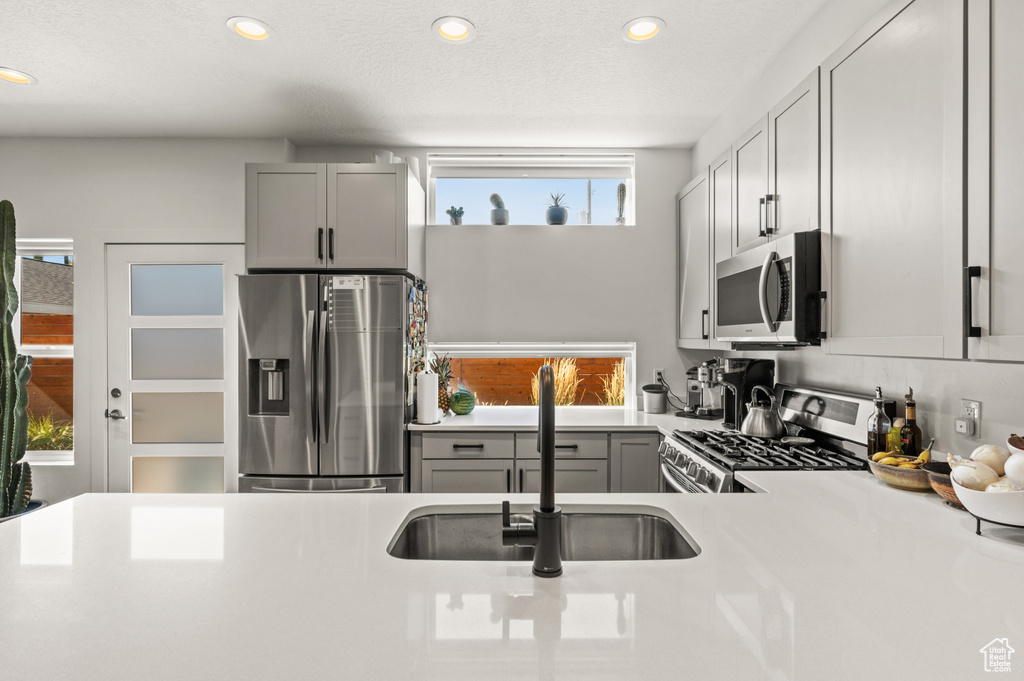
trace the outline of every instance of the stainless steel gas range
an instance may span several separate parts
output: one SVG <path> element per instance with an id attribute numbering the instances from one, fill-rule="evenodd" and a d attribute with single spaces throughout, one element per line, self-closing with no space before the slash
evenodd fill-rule
<path id="1" fill-rule="evenodd" d="M 795 387 L 779 384 L 775 386 L 776 401 L 789 435 L 779 439 L 758 438 L 722 430 L 677 430 L 663 441 L 660 449 L 663 491 L 686 493 L 718 493 L 747 491 L 736 479 L 735 473 L 741 471 L 784 470 L 866 470 L 866 443 L 867 421 L 874 410 L 873 399 L 815 389 Z M 894 411 L 894 402 L 886 405 L 887 410 Z"/>

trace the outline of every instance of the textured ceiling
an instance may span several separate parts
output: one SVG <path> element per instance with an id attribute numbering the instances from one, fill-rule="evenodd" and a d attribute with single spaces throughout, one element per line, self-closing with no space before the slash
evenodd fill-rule
<path id="1" fill-rule="evenodd" d="M 40 79 L 36 86 L 16 86 L 0 81 L 0 134 L 7 136 L 152 136 L 285 137 L 297 144 L 372 144 L 440 146 L 690 146 L 822 4 L 824 0 L 399 0 L 354 1 L 208 0 L 1 0 L 0 65 L 25 71 Z M 429 31 L 432 21 L 442 15 L 464 16 L 475 24 L 478 36 L 465 44 L 444 44 Z M 662 17 L 667 30 L 648 43 L 628 44 L 619 36 L 622 24 L 643 14 Z M 256 16 L 276 31 L 270 40 L 255 43 L 236 36 L 224 25 L 234 15 Z"/>

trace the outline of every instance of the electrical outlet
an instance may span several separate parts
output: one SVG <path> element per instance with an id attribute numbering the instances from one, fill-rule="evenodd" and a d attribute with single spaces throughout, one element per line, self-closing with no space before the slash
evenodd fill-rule
<path id="1" fill-rule="evenodd" d="M 966 399 L 960 399 L 960 415 L 955 421 L 955 430 L 959 433 L 975 439 L 980 438 L 981 426 L 981 401 Z"/>
<path id="2" fill-rule="evenodd" d="M 654 383 L 659 384 L 664 382 L 664 369 L 660 368 L 658 369 L 654 369 L 653 373 L 654 379 Z"/>

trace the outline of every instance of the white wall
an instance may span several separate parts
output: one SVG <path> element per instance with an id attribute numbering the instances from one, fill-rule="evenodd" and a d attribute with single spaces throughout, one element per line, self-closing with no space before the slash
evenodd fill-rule
<path id="1" fill-rule="evenodd" d="M 684 393 L 685 369 L 710 355 L 679 351 L 675 346 L 675 243 L 676 221 L 675 194 L 691 179 L 689 149 L 640 149 L 636 152 L 636 227 L 555 226 L 427 226 L 427 280 L 430 291 L 429 340 L 443 342 L 491 342 L 498 341 L 571 342 L 616 341 L 637 343 L 637 385 L 649 384 L 654 368 L 664 368 L 675 393 Z M 297 147 L 297 161 L 336 162 L 369 161 L 369 148 Z M 418 155 L 425 179 L 425 149 L 391 148 L 398 156 Z"/>
<path id="2" fill-rule="evenodd" d="M 106 353 L 103 241 L 211 241 L 240 244 L 244 238 L 244 162 L 283 162 L 292 160 L 293 148 L 286 140 L 0 138 L 0 198 L 13 201 L 19 238 L 73 238 L 75 243 L 75 462 L 73 466 L 34 465 L 35 497 L 54 502 L 89 490 L 102 490 L 105 457 Z"/>
<path id="3" fill-rule="evenodd" d="M 777 360 L 779 381 L 871 394 L 875 385 L 880 385 L 887 396 L 901 398 L 912 385 L 918 401 L 918 414 L 926 437 L 937 437 L 937 450 L 968 454 L 980 441 L 1001 442 L 1011 432 L 1024 433 L 1024 365 L 954 361 L 835 356 L 828 355 L 818 348 L 775 353 L 729 353 L 744 356 L 772 357 Z M 741 93 L 696 145 L 693 152 L 694 169 L 701 168 L 713 160 L 798 83 L 890 0 L 830 0 L 768 66 L 753 87 Z M 980 440 L 968 439 L 955 433 L 953 428 L 961 397 L 982 400 L 982 428 Z M 890 313 L 897 314 L 900 305 L 913 303 L 893 297 Z"/>

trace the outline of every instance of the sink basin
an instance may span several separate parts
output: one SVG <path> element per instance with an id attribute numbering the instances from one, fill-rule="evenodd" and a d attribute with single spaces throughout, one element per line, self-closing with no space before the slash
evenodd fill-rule
<path id="1" fill-rule="evenodd" d="M 701 549 L 671 515 L 655 507 L 648 506 L 563 505 L 561 553 L 563 561 L 676 560 L 696 557 Z M 533 547 L 506 547 L 502 545 L 502 526 L 500 508 L 496 505 L 457 505 L 425 507 L 411 511 L 388 546 L 388 553 L 398 558 L 420 560 L 502 561 L 530 561 L 533 557 Z M 532 516 L 532 505 L 513 505 L 511 513 Z"/>

